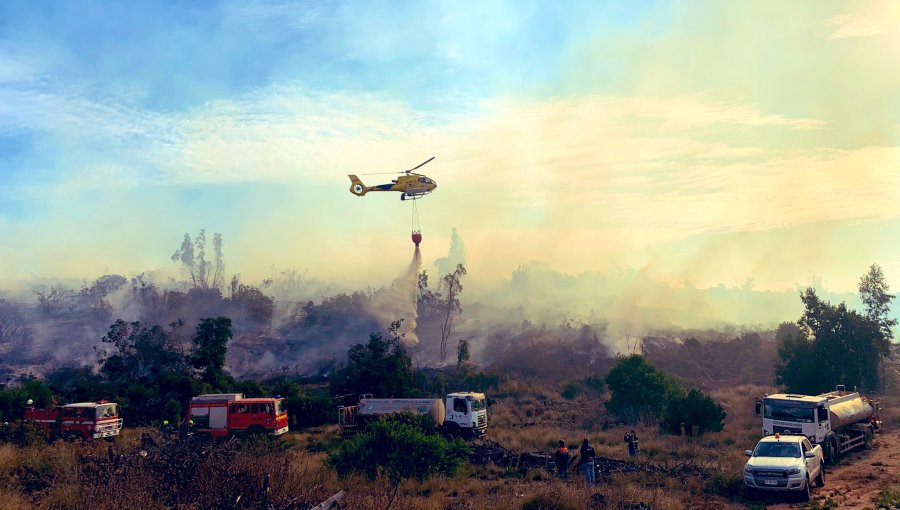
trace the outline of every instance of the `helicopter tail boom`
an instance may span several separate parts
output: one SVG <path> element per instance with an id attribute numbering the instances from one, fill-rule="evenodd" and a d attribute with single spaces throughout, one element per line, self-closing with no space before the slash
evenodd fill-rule
<path id="1" fill-rule="evenodd" d="M 350 192 L 358 196 L 362 196 L 366 194 L 371 188 L 365 186 L 361 180 L 355 175 L 348 175 L 351 181 Z"/>

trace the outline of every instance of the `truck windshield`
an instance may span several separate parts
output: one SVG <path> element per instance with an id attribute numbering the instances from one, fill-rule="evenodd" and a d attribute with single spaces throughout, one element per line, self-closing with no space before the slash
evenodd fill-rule
<path id="1" fill-rule="evenodd" d="M 284 400 L 276 400 L 275 403 L 275 411 L 276 415 L 278 414 L 282 414 L 284 411 Z"/>
<path id="2" fill-rule="evenodd" d="M 485 401 L 486 400 L 482 399 L 471 400 L 471 408 L 473 412 L 475 411 L 479 411 L 485 409 Z"/>
<path id="3" fill-rule="evenodd" d="M 786 406 L 771 404 L 765 404 L 764 417 L 770 419 L 795 422 L 810 423 L 814 423 L 814 408 L 809 408 Z"/>
<path id="4" fill-rule="evenodd" d="M 107 404 L 105 405 L 101 405 L 97 407 L 97 418 L 111 418 L 117 416 L 116 409 L 116 404 Z"/>
<path id="5" fill-rule="evenodd" d="M 763 442 L 758 444 L 753 454 L 756 457 L 785 457 L 800 458 L 800 449 L 798 443 L 776 442 Z"/>

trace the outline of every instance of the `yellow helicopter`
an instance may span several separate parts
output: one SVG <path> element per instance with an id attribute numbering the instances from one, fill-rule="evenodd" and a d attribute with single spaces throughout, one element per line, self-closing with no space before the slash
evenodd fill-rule
<path id="1" fill-rule="evenodd" d="M 391 174 L 398 173 L 404 174 L 393 180 L 389 183 L 372 186 L 367 186 L 355 175 L 348 175 L 351 181 L 350 192 L 358 196 L 362 196 L 371 191 L 392 191 L 401 192 L 400 200 L 416 200 L 434 191 L 437 185 L 435 181 L 424 175 L 413 172 L 436 158 L 431 156 L 431 158 L 411 169 L 399 172 L 386 172 Z M 365 175 L 380 175 L 378 174 L 362 174 Z"/>

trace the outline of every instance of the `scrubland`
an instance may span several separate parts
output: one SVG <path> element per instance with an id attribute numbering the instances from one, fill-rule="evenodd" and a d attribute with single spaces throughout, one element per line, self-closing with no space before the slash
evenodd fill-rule
<path id="1" fill-rule="evenodd" d="M 473 448 L 489 440 L 514 453 L 552 453 L 559 438 L 576 447 L 586 437 L 602 458 L 627 460 L 623 434 L 633 427 L 640 437 L 640 450 L 632 472 L 614 473 L 600 478 L 597 487 L 587 488 L 576 465 L 571 468 L 568 482 L 560 481 L 550 466 L 529 468 L 468 465 L 457 477 L 435 477 L 422 482 L 404 481 L 391 508 L 437 510 L 626 508 L 641 501 L 656 510 L 746 508 L 761 508 L 761 503 L 743 499 L 740 474 L 745 458 L 742 451 L 753 446 L 760 433 L 760 418 L 753 413 L 753 400 L 772 388 L 744 385 L 710 390 L 711 396 L 728 411 L 724 430 L 695 437 L 664 434 L 653 424 L 624 425 L 613 422 L 604 409 L 605 397 L 583 395 L 568 401 L 556 389 L 511 379 L 495 392 L 499 397 L 490 408 L 489 434 L 485 440 L 472 443 Z M 227 443 L 209 443 L 197 440 L 167 440 L 151 429 L 127 429 L 113 442 L 70 443 L 59 441 L 48 444 L 34 437 L 20 446 L 0 442 L 0 509 L 159 508 L 198 509 L 214 508 L 231 509 L 308 509 L 341 490 L 347 493 L 340 508 L 355 509 L 386 508 L 393 488 L 387 479 L 370 480 L 355 475 L 341 480 L 326 464 L 327 451 L 341 440 L 335 425 L 295 431 L 275 440 L 240 440 Z M 888 430 L 900 426 L 900 413 L 893 398 L 885 397 L 883 414 Z M 142 433 L 148 433 L 155 444 L 140 440 Z M 886 498 L 892 497 L 891 486 L 882 487 Z M 263 490 L 268 474 L 268 494 Z"/>
<path id="2" fill-rule="evenodd" d="M 86 508 L 262 508 L 266 498 L 274 508 L 309 508 L 342 489 L 347 493 L 341 508 L 362 509 L 386 507 L 392 488 L 388 481 L 352 477 L 341 480 L 325 464 L 326 450 L 340 440 L 335 426 L 296 431 L 280 439 L 212 444 L 193 441 L 167 441 L 152 430 L 127 429 L 113 442 L 68 443 L 59 441 L 49 444 L 37 440 L 23 447 L 0 443 L 0 509 L 29 508 L 65 509 Z M 618 508 L 625 503 L 647 502 L 655 509 L 718 508 L 737 505 L 743 450 L 751 445 L 760 426 L 752 410 L 753 399 L 766 391 L 764 387 L 744 386 L 714 392 L 715 398 L 729 411 L 725 430 L 695 438 L 660 434 L 655 426 L 637 425 L 642 447 L 636 463 L 667 468 L 691 464 L 711 476 L 670 477 L 656 473 L 630 473 L 602 479 L 596 488 L 587 488 L 574 466 L 568 483 L 559 481 L 549 469 L 469 465 L 458 477 L 404 482 L 392 508 L 424 509 L 573 508 Z M 518 386 L 498 392 L 504 396 L 491 406 L 489 438 L 514 452 L 550 452 L 559 438 L 575 444 L 588 437 L 600 456 L 621 460 L 627 457 L 622 437 L 627 428 L 608 422 L 601 397 L 566 400 L 553 390 Z M 140 433 L 149 432 L 156 445 L 141 444 Z M 269 475 L 269 495 L 262 493 L 265 476 Z"/>

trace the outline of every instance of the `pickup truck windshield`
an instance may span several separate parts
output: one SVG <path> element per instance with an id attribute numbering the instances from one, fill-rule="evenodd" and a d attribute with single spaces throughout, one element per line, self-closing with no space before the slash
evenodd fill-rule
<path id="1" fill-rule="evenodd" d="M 787 457 L 800 458 L 800 449 L 798 443 L 767 442 L 763 442 L 758 444 L 753 454 L 754 457 Z"/>
<path id="2" fill-rule="evenodd" d="M 814 408 L 809 408 L 786 406 L 771 404 L 765 404 L 764 417 L 769 419 L 805 423 L 814 423 Z"/>

